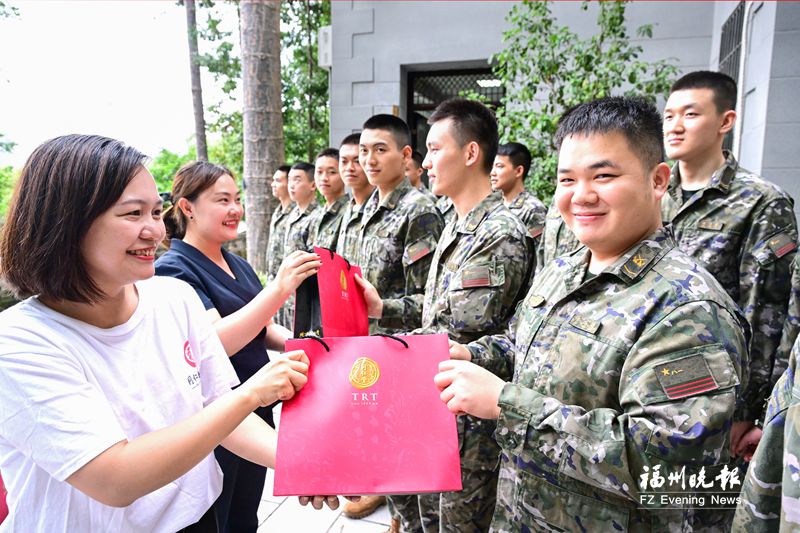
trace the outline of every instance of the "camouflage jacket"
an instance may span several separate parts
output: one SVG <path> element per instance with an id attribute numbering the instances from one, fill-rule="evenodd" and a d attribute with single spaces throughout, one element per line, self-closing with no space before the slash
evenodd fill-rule
<path id="1" fill-rule="evenodd" d="M 438 201 L 438 197 L 428 188 L 423 184 L 419 184 L 421 185 L 416 189 L 431 200 L 434 204 Z"/>
<path id="2" fill-rule="evenodd" d="M 501 410 L 496 437 L 503 451 L 493 532 L 518 531 L 523 523 L 532 530 L 637 531 L 692 531 L 691 527 L 719 525 L 726 518 L 714 510 L 644 508 L 649 502 L 640 500 L 642 475 L 657 468 L 665 475 L 686 466 L 686 479 L 702 467 L 714 470 L 729 463 L 729 433 L 740 383 L 746 382 L 747 354 L 747 322 L 714 278 L 678 249 L 668 229 L 662 228 L 633 247 L 596 277 L 587 277 L 588 249 L 552 261 L 536 278 L 505 335 L 484 338 L 469 345 L 474 362 L 488 364 L 511 365 L 504 356 L 513 354 L 513 380 L 504 387 L 498 401 Z"/>
<path id="3" fill-rule="evenodd" d="M 781 336 L 781 341 L 778 350 L 778 354 L 776 358 L 776 367 L 773 372 L 773 376 L 779 371 L 781 376 L 786 368 L 779 365 L 780 362 L 789 360 L 789 355 L 800 332 L 800 254 L 795 254 L 791 269 L 791 287 L 786 315 Z"/>
<path id="4" fill-rule="evenodd" d="M 360 265 L 359 246 L 359 238 L 361 227 L 362 216 L 367 202 L 359 206 L 355 203 L 355 199 L 350 198 L 344 208 L 337 241 L 336 248 L 337 253 L 353 264 Z"/>
<path id="5" fill-rule="evenodd" d="M 523 297 L 530 271 L 531 253 L 526 230 L 519 220 L 504 206 L 500 193 L 493 193 L 486 197 L 461 220 L 454 219 L 445 228 L 434 253 L 424 292 L 422 327 L 413 333 L 445 332 L 456 342 L 466 343 L 483 336 L 504 331 L 518 301 Z M 463 466 L 468 469 L 484 468 L 495 469 L 497 464 L 499 449 L 492 436 L 497 422 L 470 417 L 457 417 L 457 423 Z M 415 295 L 422 300 L 423 294 Z"/>
<path id="6" fill-rule="evenodd" d="M 560 213 L 554 203 L 547 211 L 543 236 L 539 242 L 539 247 L 537 255 L 537 271 L 541 270 L 556 258 L 570 253 L 582 247 L 581 244 L 561 217 Z"/>
<path id="7" fill-rule="evenodd" d="M 742 488 L 740 502 L 734 518 L 733 531 L 752 532 L 795 532 L 800 530 L 800 484 L 797 479 L 800 468 L 800 381 L 796 380 L 797 362 L 800 352 L 800 345 L 795 344 L 790 356 L 788 367 L 775 386 L 769 399 L 761 441 L 749 466 Z"/>
<path id="8" fill-rule="evenodd" d="M 359 241 L 359 260 L 366 279 L 376 287 L 384 302 L 383 315 L 378 325 L 383 332 L 409 331 L 421 325 L 421 306 L 415 299 L 407 297 L 423 293 L 432 257 L 443 226 L 441 217 L 434 205 L 428 198 L 411 186 L 405 178 L 381 203 L 377 189 L 366 203 Z"/>
<path id="9" fill-rule="evenodd" d="M 273 212 L 270 223 L 270 231 L 267 249 L 267 272 L 268 280 L 274 279 L 276 275 L 284 257 L 284 241 L 287 224 L 289 219 L 289 215 L 296 205 L 292 202 L 285 208 L 279 203 Z"/>
<path id="10" fill-rule="evenodd" d="M 310 238 L 312 224 L 316 219 L 315 212 L 321 208 L 317 201 L 313 200 L 303 212 L 295 205 L 288 218 L 284 240 L 284 257 L 297 250 L 309 251 L 313 251 L 313 244 Z"/>
<path id="11" fill-rule="evenodd" d="M 336 251 L 337 242 L 341 223 L 346 205 L 349 203 L 349 196 L 345 194 L 330 205 L 321 206 L 314 214 L 314 219 L 311 224 L 310 229 L 310 241 L 312 245 L 330 249 Z"/>
<path id="12" fill-rule="evenodd" d="M 436 207 L 443 219 L 445 224 L 449 224 L 455 217 L 455 210 L 452 202 L 449 197 L 441 196 L 436 202 Z"/>
<path id="13" fill-rule="evenodd" d="M 412 296 L 422 303 L 422 328 L 430 332 L 447 332 L 454 341 L 467 343 L 485 335 L 504 331 L 517 303 L 525 294 L 520 292 L 525 286 L 529 271 L 530 260 L 525 229 L 503 204 L 500 193 L 492 193 L 471 210 L 463 220 L 454 219 L 445 228 L 434 251 L 424 293 Z"/>
<path id="14" fill-rule="evenodd" d="M 778 187 L 739 167 L 732 155 L 726 154 L 726 163 L 714 173 L 709 184 L 683 203 L 678 164 L 673 167 L 668 192 L 661 201 L 664 224 L 671 223 L 679 247 L 703 266 L 716 278 L 744 313 L 750 324 L 753 336 L 750 348 L 750 380 L 737 413 L 737 420 L 755 420 L 762 414 L 765 401 L 787 361 L 776 361 L 776 353 L 780 340 L 790 289 L 790 269 L 798 237 L 792 199 Z"/>
<path id="15" fill-rule="evenodd" d="M 531 192 L 524 190 L 507 206 L 510 211 L 521 220 L 536 244 L 538 248 L 544 229 L 547 209 L 541 201 Z"/>

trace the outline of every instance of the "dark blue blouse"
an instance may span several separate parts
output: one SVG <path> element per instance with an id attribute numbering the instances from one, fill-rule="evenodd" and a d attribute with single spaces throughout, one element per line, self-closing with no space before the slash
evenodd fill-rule
<path id="1" fill-rule="evenodd" d="M 178 278 L 190 284 L 198 294 L 206 309 L 216 308 L 222 318 L 237 311 L 251 301 L 262 289 L 261 282 L 252 267 L 242 258 L 223 249 L 221 254 L 235 276 L 235 279 L 215 264 L 199 250 L 179 239 L 172 239 L 170 249 L 155 262 L 156 275 Z M 265 343 L 266 327 L 260 333 L 230 359 L 241 382 L 245 381 L 269 361 Z"/>

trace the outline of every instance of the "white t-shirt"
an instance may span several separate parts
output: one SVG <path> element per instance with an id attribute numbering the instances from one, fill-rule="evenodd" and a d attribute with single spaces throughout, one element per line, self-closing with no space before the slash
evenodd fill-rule
<path id="1" fill-rule="evenodd" d="M 104 505 L 66 483 L 65 479 L 115 443 L 188 419 L 239 381 L 198 297 L 189 285 L 176 279 L 158 277 L 136 283 L 140 299 L 136 311 L 126 323 L 109 329 L 100 329 L 53 311 L 32 297 L 0 314 L 0 471 L 7 486 L 10 514 L 0 531 L 61 533 L 72 532 L 173 532 L 197 521 L 213 503 L 221 491 L 222 475 L 212 453 L 181 478 L 120 509 Z"/>

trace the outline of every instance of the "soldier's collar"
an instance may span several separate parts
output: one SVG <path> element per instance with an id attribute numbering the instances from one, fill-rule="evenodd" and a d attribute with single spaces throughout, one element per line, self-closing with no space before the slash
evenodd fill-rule
<path id="1" fill-rule="evenodd" d="M 315 197 L 306 207 L 304 210 L 300 210 L 299 206 L 295 204 L 298 212 L 301 214 L 307 214 L 316 209 L 319 205 Z"/>
<path id="2" fill-rule="evenodd" d="M 491 210 L 495 209 L 502 201 L 501 193 L 497 192 L 493 192 L 480 201 L 467 215 L 463 221 L 459 221 L 457 225 L 458 231 L 464 233 L 474 233 Z"/>
<path id="3" fill-rule="evenodd" d="M 341 211 L 349 202 L 349 195 L 345 194 L 331 204 L 326 206 L 326 211 L 329 213 L 333 213 L 335 214 Z"/>
<path id="4" fill-rule="evenodd" d="M 712 189 L 717 189 L 724 193 L 728 192 L 731 182 L 735 176 L 739 164 L 731 152 L 727 151 L 723 151 L 725 158 L 725 163 L 713 173 L 710 182 L 701 190 Z M 670 182 L 668 186 L 668 190 L 675 199 L 681 196 L 680 170 L 677 160 L 671 170 Z"/>
<path id="5" fill-rule="evenodd" d="M 519 208 L 523 206 L 525 199 L 527 191 L 523 190 L 515 197 L 513 201 L 508 204 L 508 208 Z"/>
<path id="6" fill-rule="evenodd" d="M 402 181 L 397 186 L 383 201 L 380 201 L 380 197 L 378 196 L 379 207 L 385 207 L 386 209 L 393 210 L 397 205 L 399 201 L 412 187 L 407 177 L 404 177 Z M 377 188 L 374 194 L 378 194 Z"/>
<path id="7" fill-rule="evenodd" d="M 671 230 L 662 227 L 632 247 L 603 271 L 614 275 L 623 280 L 629 285 L 635 282 L 647 272 L 655 263 L 675 245 Z"/>

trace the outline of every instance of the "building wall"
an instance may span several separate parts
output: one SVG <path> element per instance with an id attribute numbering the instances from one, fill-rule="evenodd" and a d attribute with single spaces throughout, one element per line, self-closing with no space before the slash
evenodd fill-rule
<path id="1" fill-rule="evenodd" d="M 763 149 L 760 172 L 766 177 L 784 187 L 796 200 L 795 211 L 800 219 L 800 106 L 797 99 L 800 94 L 800 61 L 797 56 L 800 51 L 800 2 L 776 2 L 765 6 L 775 10 L 774 27 L 774 37 L 771 57 Z M 746 124 L 750 116 L 746 116 Z"/>
<path id="2" fill-rule="evenodd" d="M 487 59 L 502 48 L 502 32 L 508 27 L 505 18 L 513 4 L 508 2 L 457 2 L 343 1 L 332 3 L 333 49 L 330 96 L 331 110 L 330 141 L 335 144 L 348 133 L 359 129 L 364 120 L 375 113 L 393 112 L 406 119 L 406 72 L 486 66 Z M 753 2 L 746 67 L 740 160 L 744 166 L 779 184 L 800 200 L 800 151 L 797 147 L 800 136 L 800 107 L 794 101 L 800 92 L 800 62 L 796 59 L 800 44 L 800 2 Z M 682 72 L 701 69 L 716 69 L 718 65 L 721 27 L 739 2 L 633 2 L 628 9 L 628 23 L 631 36 L 641 24 L 653 24 L 653 39 L 633 39 L 643 47 L 642 59 L 652 60 L 674 58 Z M 597 6 L 591 5 L 585 13 L 577 2 L 554 2 L 551 7 L 556 18 L 584 37 L 594 32 Z"/>

